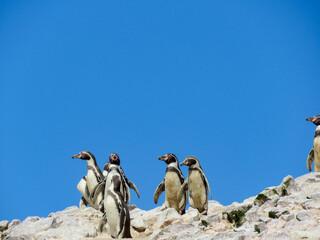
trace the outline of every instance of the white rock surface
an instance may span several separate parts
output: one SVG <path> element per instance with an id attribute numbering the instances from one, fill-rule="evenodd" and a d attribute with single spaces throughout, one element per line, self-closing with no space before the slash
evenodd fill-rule
<path id="1" fill-rule="evenodd" d="M 200 215 L 196 209 L 190 208 L 181 216 L 173 209 L 167 209 L 163 206 L 147 211 L 132 206 L 130 211 L 132 236 L 137 239 L 151 239 L 155 240 L 168 239 L 232 239 L 236 240 L 249 239 L 320 239 L 320 173 L 309 173 L 294 180 L 291 176 L 287 176 L 279 186 L 267 188 L 256 196 L 247 199 L 240 203 L 234 203 L 226 207 L 215 201 L 209 201 L 208 216 Z M 98 239 L 110 239 L 108 225 L 103 233 L 98 232 L 98 227 L 102 214 L 91 207 L 83 209 L 74 206 L 61 211 L 50 214 L 47 218 L 29 217 L 22 222 L 18 220 L 0 222 L 0 229 L 1 239 Z"/>

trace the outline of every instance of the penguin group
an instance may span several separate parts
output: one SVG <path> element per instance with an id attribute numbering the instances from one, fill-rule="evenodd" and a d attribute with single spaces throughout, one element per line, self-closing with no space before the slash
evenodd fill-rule
<path id="1" fill-rule="evenodd" d="M 125 175 L 123 170 L 120 165 L 120 159 L 118 154 L 114 153 L 110 154 L 109 161 L 105 164 L 102 172 L 98 166 L 94 155 L 88 151 L 83 151 L 78 154 L 72 156 L 73 159 L 81 159 L 86 161 L 87 167 L 87 175 L 82 178 L 78 184 L 77 187 L 82 196 L 79 205 L 80 209 L 90 206 L 102 212 L 103 216 L 101 220 L 98 229 L 102 232 L 106 223 L 109 225 L 112 238 L 132 238 L 130 230 L 130 214 L 128 206 L 131 202 L 130 188 L 134 190 L 140 199 L 140 195 L 136 186 Z M 193 156 L 188 156 L 179 164 L 177 157 L 173 153 L 168 153 L 157 158 L 166 163 L 166 169 L 164 178 L 156 188 L 154 195 L 154 203 L 157 204 L 160 195 L 165 191 L 165 200 L 164 204 L 165 208 L 173 208 L 181 215 L 185 214 L 188 192 L 189 190 L 189 205 L 193 208 L 197 209 L 201 215 L 207 215 L 208 211 L 208 191 L 211 199 L 212 199 L 209 183 L 200 164 L 199 159 Z M 314 161 L 314 172 L 320 172 L 320 114 L 305 119 L 317 125 L 314 136 L 313 145 L 307 157 L 307 167 L 310 172 Z M 188 176 L 186 181 L 179 166 L 188 166 Z"/>
<path id="2" fill-rule="evenodd" d="M 82 196 L 79 206 L 80 209 L 84 208 L 88 205 L 102 212 L 103 216 L 101 220 L 98 229 L 102 232 L 106 223 L 109 225 L 112 238 L 131 238 L 130 227 L 130 215 L 128 207 L 128 204 L 131 200 L 129 187 L 133 189 L 140 199 L 140 196 L 137 188 L 134 183 L 129 180 L 125 175 L 120 165 L 120 159 L 117 153 L 110 154 L 109 161 L 104 166 L 103 172 L 102 173 L 96 162 L 94 155 L 88 151 L 83 151 L 78 154 L 72 156 L 73 159 L 81 159 L 86 161 L 87 165 L 87 175 L 82 178 L 78 184 L 77 187 Z"/>
<path id="3" fill-rule="evenodd" d="M 110 233 L 113 238 L 131 238 L 130 225 L 130 213 L 128 207 L 131 201 L 130 188 L 134 190 L 140 199 L 140 195 L 136 186 L 125 175 L 123 170 L 120 165 L 120 159 L 118 154 L 114 153 L 110 154 L 109 161 L 105 164 L 102 172 L 98 166 L 94 155 L 88 151 L 83 151 L 78 154 L 72 156 L 73 159 L 81 159 L 86 161 L 87 167 L 87 175 L 82 178 L 78 184 L 77 187 L 82 196 L 79 205 L 80 209 L 90 206 L 102 212 L 103 216 L 98 227 L 99 231 L 102 232 L 106 223 L 110 226 Z M 163 156 L 158 157 L 159 160 L 164 161 L 167 165 L 164 179 L 157 187 L 154 194 L 154 202 L 157 204 L 160 194 L 165 191 L 165 208 L 175 208 L 180 215 L 185 214 L 185 209 L 187 201 L 187 192 L 189 189 L 189 200 L 190 206 L 197 209 L 201 214 L 206 215 L 208 210 L 208 196 L 207 191 L 209 191 L 211 198 L 211 193 L 208 181 L 200 165 L 199 160 L 193 156 L 186 157 L 180 165 L 177 158 L 173 153 L 168 153 Z M 188 177 L 186 181 L 179 166 L 189 166 Z"/>
<path id="4" fill-rule="evenodd" d="M 172 152 L 158 158 L 158 159 L 164 161 L 167 165 L 165 176 L 162 182 L 158 186 L 154 194 L 154 201 L 156 205 L 160 195 L 164 190 L 165 194 L 165 208 L 175 208 L 181 215 L 185 213 L 185 209 L 187 201 L 187 190 L 189 190 L 189 200 L 190 206 L 197 209 L 201 214 L 206 215 L 208 210 L 208 197 L 207 192 L 209 191 L 211 200 L 212 199 L 210 187 L 207 179 L 201 167 L 198 159 L 194 156 L 190 156 L 184 159 L 180 166 L 188 166 L 188 177 L 186 181 L 179 167 L 179 163 L 177 158 Z"/>

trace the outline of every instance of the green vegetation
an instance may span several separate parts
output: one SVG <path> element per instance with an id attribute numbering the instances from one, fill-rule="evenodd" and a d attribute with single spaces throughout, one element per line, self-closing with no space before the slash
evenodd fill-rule
<path id="1" fill-rule="evenodd" d="M 206 227 L 208 226 L 208 222 L 204 220 L 201 220 L 201 224 Z"/>
<path id="2" fill-rule="evenodd" d="M 245 221 L 245 217 L 244 219 L 245 214 L 252 206 L 250 205 L 246 207 L 242 207 L 242 208 L 238 210 L 234 210 L 230 212 L 225 212 L 222 214 L 227 214 L 227 218 L 229 222 L 234 224 L 235 227 L 240 227 Z"/>
<path id="3" fill-rule="evenodd" d="M 270 218 L 277 219 L 278 217 L 276 213 L 277 212 L 271 211 L 270 212 L 269 210 L 268 215 Z"/>
<path id="4" fill-rule="evenodd" d="M 260 233 L 261 232 L 260 228 L 256 225 L 255 224 L 254 228 L 256 232 Z"/>
<path id="5" fill-rule="evenodd" d="M 259 194 L 258 195 L 254 201 L 254 205 L 258 205 L 259 207 L 265 203 L 266 201 L 270 200 L 272 200 L 265 195 L 266 194 L 261 193 Z"/>

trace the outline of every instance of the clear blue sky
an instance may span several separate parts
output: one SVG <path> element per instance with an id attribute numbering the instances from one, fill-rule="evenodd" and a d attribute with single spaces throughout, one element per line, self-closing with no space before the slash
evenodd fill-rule
<path id="1" fill-rule="evenodd" d="M 153 193 L 164 176 L 166 165 L 156 158 L 168 152 L 176 154 L 180 162 L 190 154 L 198 157 L 211 186 L 213 199 L 225 205 L 257 194 L 266 187 L 279 184 L 283 178 L 289 174 L 295 177 L 308 173 L 305 160 L 312 145 L 315 126 L 305 121 L 306 117 L 319 114 L 320 65 L 320 1 L 233 1 L 81 1 L 0 1 L 0 89 L 1 119 L 0 123 L 1 175 L 0 220 L 25 219 L 28 215 L 45 217 L 50 213 L 78 204 L 81 196 L 76 187 L 78 182 L 86 173 L 86 163 L 70 157 L 82 150 L 89 150 L 96 156 L 99 166 L 103 167 L 110 153 L 115 152 L 119 154 L 123 168 L 128 178 L 135 183 L 141 194 L 140 200 L 132 191 L 132 202 L 142 209 L 149 210 L 164 203 L 164 193 L 160 198 L 158 205 L 153 204 Z M 187 167 L 182 167 L 183 174 L 187 177 Z"/>

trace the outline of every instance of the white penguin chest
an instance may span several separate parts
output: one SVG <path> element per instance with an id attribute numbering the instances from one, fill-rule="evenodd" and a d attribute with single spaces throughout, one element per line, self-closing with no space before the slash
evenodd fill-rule
<path id="1" fill-rule="evenodd" d="M 314 137 L 314 143 L 313 147 L 315 152 L 320 153 L 320 137 L 316 137 L 315 139 Z"/>
<path id="2" fill-rule="evenodd" d="M 96 176 L 92 170 L 89 170 L 87 174 L 87 182 L 88 188 L 90 192 L 91 194 L 93 190 L 94 190 L 98 183 Z"/>
<path id="3" fill-rule="evenodd" d="M 119 207 L 117 201 L 109 194 L 108 193 L 105 199 L 105 211 L 107 220 L 110 227 L 111 233 L 114 237 L 117 234 L 120 220 L 118 209 Z"/>
<path id="4" fill-rule="evenodd" d="M 177 199 L 177 194 L 179 189 L 181 185 L 180 179 L 179 179 L 178 175 L 174 172 L 167 172 L 165 178 L 165 190 L 166 198 L 169 198 L 175 200 Z"/>
<path id="5" fill-rule="evenodd" d="M 190 195 L 194 196 L 205 195 L 206 193 L 206 189 L 202 179 L 201 175 L 199 171 L 194 170 L 190 173 L 188 181 L 188 186 L 190 194 Z"/>

